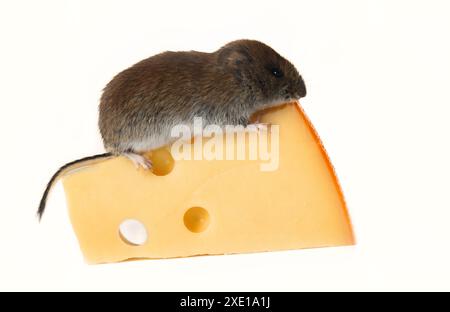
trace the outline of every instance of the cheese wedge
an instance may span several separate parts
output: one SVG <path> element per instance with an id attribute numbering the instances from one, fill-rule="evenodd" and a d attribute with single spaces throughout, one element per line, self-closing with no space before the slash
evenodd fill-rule
<path id="1" fill-rule="evenodd" d="M 65 176 L 63 180 L 71 221 L 86 261 L 90 263 L 107 263 L 139 258 L 165 258 L 269 251 L 354 244 L 354 238 L 344 199 L 332 167 L 317 135 L 298 103 L 290 103 L 279 108 L 270 110 L 263 114 L 259 121 L 279 126 L 279 155 L 278 168 L 271 171 L 261 171 L 262 159 L 226 160 L 173 160 L 168 147 L 148 153 L 155 167 L 154 172 L 135 168 L 131 161 L 122 157 L 107 160 Z M 267 134 L 270 147 L 274 147 L 270 130 Z M 246 141 L 253 134 L 247 133 Z M 250 151 L 246 147 L 245 156 Z"/>

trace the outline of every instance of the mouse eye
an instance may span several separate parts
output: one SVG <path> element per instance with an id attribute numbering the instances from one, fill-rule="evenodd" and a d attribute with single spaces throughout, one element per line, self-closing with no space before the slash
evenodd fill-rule
<path id="1" fill-rule="evenodd" d="M 274 76 L 278 78 L 284 77 L 283 76 L 283 72 L 278 68 L 272 68 L 271 71 Z"/>

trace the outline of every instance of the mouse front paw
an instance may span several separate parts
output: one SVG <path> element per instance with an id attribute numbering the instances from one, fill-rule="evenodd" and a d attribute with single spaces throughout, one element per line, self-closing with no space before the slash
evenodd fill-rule
<path id="1" fill-rule="evenodd" d="M 259 123 L 254 123 L 250 124 L 246 127 L 247 131 L 252 132 L 267 131 L 271 124 L 269 123 L 263 123 L 257 122 Z"/>

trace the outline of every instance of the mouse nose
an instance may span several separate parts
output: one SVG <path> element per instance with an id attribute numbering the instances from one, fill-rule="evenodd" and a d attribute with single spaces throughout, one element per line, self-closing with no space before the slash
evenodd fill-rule
<path id="1" fill-rule="evenodd" d="M 300 79 L 298 83 L 297 90 L 297 94 L 299 97 L 300 98 L 305 97 L 307 92 L 305 84 L 302 78 L 300 76 Z"/>
<path id="2" fill-rule="evenodd" d="M 296 98 L 300 98 L 305 97 L 307 92 L 306 91 L 306 87 L 302 78 L 300 76 L 300 78 L 297 82 L 293 89 L 293 94 L 295 97 Z"/>

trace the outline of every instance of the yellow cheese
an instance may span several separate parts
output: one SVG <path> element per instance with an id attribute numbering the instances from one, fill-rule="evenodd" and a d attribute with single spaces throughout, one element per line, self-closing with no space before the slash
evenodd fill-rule
<path id="1" fill-rule="evenodd" d="M 148 153 L 155 166 L 155 172 L 135 168 L 131 161 L 122 157 L 107 160 L 66 176 L 63 181 L 72 224 L 86 261 L 90 263 L 106 263 L 138 258 L 165 258 L 204 255 L 256 252 L 354 244 L 353 232 L 343 197 L 332 167 L 318 137 L 304 113 L 296 103 L 291 103 L 280 108 L 267 111 L 261 118 L 261 122 L 279 125 L 279 161 L 277 171 L 260 171 L 263 160 L 173 160 L 167 148 Z M 131 241 L 120 232 L 128 229 Z"/>

